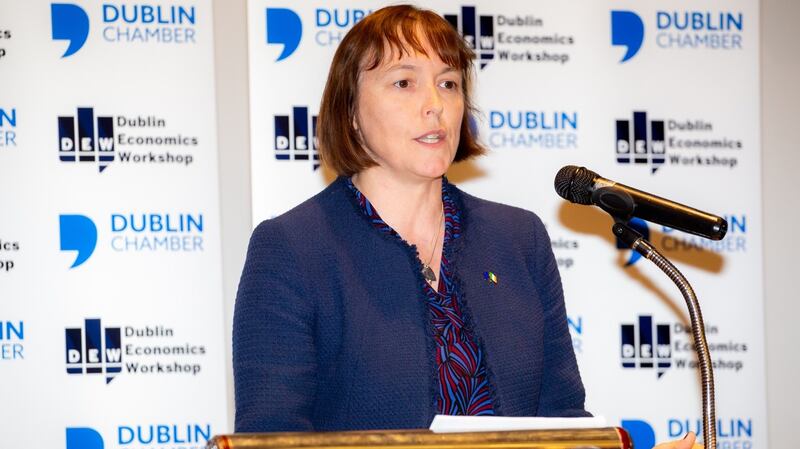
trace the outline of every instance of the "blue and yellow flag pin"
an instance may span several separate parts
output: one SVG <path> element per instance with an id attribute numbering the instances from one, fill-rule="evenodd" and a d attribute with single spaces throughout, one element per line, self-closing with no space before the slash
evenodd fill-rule
<path id="1" fill-rule="evenodd" d="M 492 272 L 491 271 L 483 272 L 484 278 L 489 284 L 496 285 L 498 282 L 498 277 Z"/>

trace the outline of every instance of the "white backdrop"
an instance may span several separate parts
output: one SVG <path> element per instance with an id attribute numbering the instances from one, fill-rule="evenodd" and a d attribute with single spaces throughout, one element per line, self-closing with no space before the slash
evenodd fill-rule
<path id="1" fill-rule="evenodd" d="M 0 133 L 15 133 L 14 145 L 0 146 L 0 236 L 0 259 L 13 262 L 13 269 L 0 271 L 0 395 L 0 433 L 4 447 L 99 448 L 201 448 L 209 436 L 226 430 L 225 357 L 222 314 L 212 22 L 210 1 L 148 3 L 83 1 L 52 7 L 50 2 L 17 2 L 0 0 L 0 28 L 8 32 L 0 44 L 6 54 L 0 61 L 0 109 L 15 120 L 0 120 Z M 85 150 L 75 157 L 75 145 Z"/>
<path id="2" fill-rule="evenodd" d="M 0 1 L 0 367 L 0 392 L 9 406 L 0 408 L 0 435 L 12 445 L 30 443 L 32 436 L 52 447 L 95 447 L 99 437 L 107 447 L 200 447 L 205 435 L 228 431 L 224 374 L 217 171 L 211 13 L 210 2 L 151 3 L 76 1 L 54 13 L 50 3 Z M 466 5 L 491 18 L 494 47 L 483 52 L 494 57 L 477 75 L 480 135 L 493 148 L 490 156 L 454 168 L 449 177 L 470 193 L 536 211 L 547 223 L 564 280 L 570 322 L 591 411 L 627 425 L 640 440 L 672 438 L 697 429 L 699 413 L 697 370 L 683 367 L 693 359 L 680 325 L 686 318 L 678 293 L 644 260 L 625 267 L 630 258 L 609 236 L 610 221 L 598 211 L 566 205 L 552 193 L 552 177 L 560 166 L 571 163 L 588 166 L 604 176 L 729 217 L 734 225 L 723 243 L 702 251 L 685 244 L 697 240 L 650 224 L 650 238 L 673 259 L 694 284 L 703 305 L 716 369 L 720 447 L 766 447 L 763 358 L 758 71 L 758 2 L 570 2 L 478 2 L 470 4 L 430 3 L 441 14 L 457 15 L 462 31 Z M 275 116 L 285 116 L 293 126 L 295 108 L 306 108 L 311 127 L 335 42 L 354 22 L 353 11 L 378 7 L 373 2 L 248 2 L 250 66 L 253 222 L 281 213 L 322 188 L 333 175 L 314 167 L 313 150 L 305 160 L 275 160 Z M 631 121 L 636 110 L 666 125 L 666 162 L 652 174 L 653 163 L 626 165 L 616 162 L 616 121 Z M 108 384 L 106 374 L 67 374 L 67 368 L 86 369 L 89 355 L 67 364 L 67 332 L 88 338 L 94 318 L 105 329 L 120 329 L 122 369 Z M 100 173 L 98 161 L 61 161 L 65 132 L 58 127 L 60 116 L 80 135 L 78 108 L 92 108 L 94 133 L 99 133 L 99 116 L 112 118 L 115 157 Z M 641 331 L 640 315 L 670 328 L 669 367 L 659 376 L 653 368 L 622 368 L 621 325 L 633 325 Z M 281 61 L 275 61 L 297 33 L 291 13 L 276 13 L 283 25 L 267 40 L 266 8 L 291 10 L 301 25 L 298 47 Z M 621 64 L 626 48 L 612 45 L 612 34 L 635 47 L 638 40 L 636 16 L 642 23 L 641 49 Z M 611 26 L 611 10 L 626 11 L 629 21 Z M 537 124 L 514 129 L 520 115 L 537 119 Z M 182 231 L 187 216 L 203 226 Z M 501 52 L 520 54 L 521 61 L 502 60 Z M 78 247 L 89 257 L 75 268 Z M 116 249 L 126 238 L 139 248 Z M 528 145 L 501 144 L 503 140 L 536 142 Z M 513 126 L 500 125 L 500 116 L 511 117 Z M 113 339 L 101 343 L 104 349 L 117 349 Z M 97 141 L 85 145 L 94 157 Z M 72 39 L 74 53 L 62 58 Z M 139 230 L 143 214 L 151 226 Z M 559 117 L 561 127 L 545 129 Z"/>
<path id="3" fill-rule="evenodd" d="M 533 210 L 546 222 L 562 272 L 571 327 L 587 395 L 587 408 L 629 428 L 639 443 L 681 437 L 688 430 L 700 431 L 699 377 L 681 295 L 657 269 L 619 249 L 610 234 L 611 220 L 600 211 L 566 204 L 553 193 L 552 180 L 559 167 L 568 164 L 585 165 L 604 176 L 726 217 L 731 225 L 727 238 L 715 244 L 652 224 L 643 229 L 657 246 L 672 258 L 693 284 L 701 300 L 716 370 L 719 447 L 766 447 L 763 322 L 762 313 L 758 47 L 758 3 L 754 1 L 722 2 L 659 2 L 549 2 L 477 1 L 466 5 L 431 1 L 425 5 L 444 15 L 456 15 L 462 33 L 466 16 L 489 16 L 493 29 L 474 27 L 487 63 L 478 73 L 476 99 L 482 114 L 478 119 L 481 138 L 493 150 L 487 157 L 452 168 L 449 178 L 474 195 Z M 313 148 L 309 160 L 291 160 L 295 146 L 285 150 L 280 135 L 293 139 L 294 108 L 304 108 L 311 128 L 335 45 L 360 14 L 379 5 L 355 1 L 293 3 L 248 1 L 253 224 L 284 212 L 324 187 L 334 175 L 314 167 Z M 661 368 L 647 368 L 645 323 L 669 330 L 651 343 L 659 344 Z M 648 150 L 620 155 L 643 163 L 618 162 L 618 123 L 627 121 L 629 146 Z M 634 337 L 632 355 L 624 360 L 635 367 L 623 367 L 623 325 Z M 290 132 L 276 131 L 276 117 L 289 125 Z"/>

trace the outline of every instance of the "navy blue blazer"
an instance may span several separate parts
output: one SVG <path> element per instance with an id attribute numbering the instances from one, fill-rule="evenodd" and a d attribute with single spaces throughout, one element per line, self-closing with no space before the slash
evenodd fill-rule
<path id="1" fill-rule="evenodd" d="M 436 390 L 434 346 L 416 248 L 374 228 L 360 209 L 342 177 L 321 192 L 284 215 L 263 222 L 253 231 L 235 305 L 233 347 L 237 432 L 427 428 L 435 414 Z M 584 409 L 584 393 L 568 329 L 560 279 L 547 234 L 541 221 L 531 212 L 475 198 L 448 184 L 448 188 L 461 213 L 462 235 L 452 243 L 455 286 L 461 291 L 465 319 L 484 351 L 495 413 L 508 416 L 590 416 Z M 484 280 L 486 270 L 497 274 L 497 284 Z"/>

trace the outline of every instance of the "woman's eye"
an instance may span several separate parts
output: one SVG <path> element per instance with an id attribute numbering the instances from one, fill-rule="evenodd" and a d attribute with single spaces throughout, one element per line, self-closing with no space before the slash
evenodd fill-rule
<path id="1" fill-rule="evenodd" d="M 448 81 L 443 81 L 440 85 L 446 89 L 451 90 L 455 89 L 457 87 L 457 83 L 456 82 L 451 80 L 446 80 Z"/>
<path id="2" fill-rule="evenodd" d="M 399 80 L 394 83 L 395 86 L 401 88 L 405 89 L 405 88 L 409 87 L 409 83 L 410 84 L 408 80 Z"/>

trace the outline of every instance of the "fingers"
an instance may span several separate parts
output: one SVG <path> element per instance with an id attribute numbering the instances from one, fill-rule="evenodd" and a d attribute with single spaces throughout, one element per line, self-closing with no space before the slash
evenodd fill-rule
<path id="1" fill-rule="evenodd" d="M 684 438 L 680 440 L 676 440 L 659 444 L 652 449 L 704 449 L 703 445 L 695 444 L 696 440 L 696 435 L 692 432 L 688 432 Z"/>

